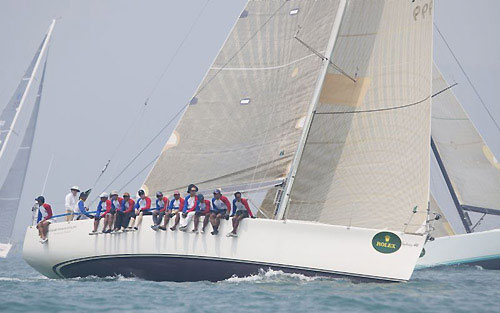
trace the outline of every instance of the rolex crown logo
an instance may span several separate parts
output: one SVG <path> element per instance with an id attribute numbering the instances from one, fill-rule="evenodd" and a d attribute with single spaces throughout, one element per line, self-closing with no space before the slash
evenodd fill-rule
<path id="1" fill-rule="evenodd" d="M 390 238 L 390 236 L 388 235 L 385 236 L 385 241 L 388 242 L 389 242 Z"/>

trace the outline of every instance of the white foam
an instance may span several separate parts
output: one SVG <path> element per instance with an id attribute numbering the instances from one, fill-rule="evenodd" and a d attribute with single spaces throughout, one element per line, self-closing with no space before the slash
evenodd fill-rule
<path id="1" fill-rule="evenodd" d="M 266 270 L 260 269 L 258 274 L 244 277 L 240 277 L 234 276 L 223 281 L 232 283 L 249 282 L 258 282 L 262 281 L 264 282 L 277 281 L 285 279 L 290 279 L 302 281 L 307 282 L 314 281 L 322 278 L 317 276 L 315 277 L 311 277 L 296 273 L 285 273 L 281 270 L 277 271 L 270 269 Z"/>

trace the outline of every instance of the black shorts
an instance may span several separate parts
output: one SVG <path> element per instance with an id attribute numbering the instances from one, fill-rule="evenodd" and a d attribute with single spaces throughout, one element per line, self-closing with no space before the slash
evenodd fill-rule
<path id="1" fill-rule="evenodd" d="M 241 216 L 241 218 L 248 218 L 249 216 L 248 211 L 244 211 L 240 210 L 241 211 L 236 211 L 235 216 Z"/>
<path id="2" fill-rule="evenodd" d="M 203 216 L 210 215 L 210 212 L 205 212 L 199 211 L 194 214 L 197 216 Z"/>
<path id="3" fill-rule="evenodd" d="M 109 213 L 110 215 L 114 215 L 116 213 L 116 209 L 111 209 Z"/>
<path id="4" fill-rule="evenodd" d="M 135 212 L 133 211 L 131 212 L 125 213 L 125 216 L 129 218 L 135 218 L 136 216 Z"/>
<path id="5" fill-rule="evenodd" d="M 143 215 L 152 215 L 152 211 L 148 211 L 150 210 L 146 211 L 139 211 L 143 213 Z"/>

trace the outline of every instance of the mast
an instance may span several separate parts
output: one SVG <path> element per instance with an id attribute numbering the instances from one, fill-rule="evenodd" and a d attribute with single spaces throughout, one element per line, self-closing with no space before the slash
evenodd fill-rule
<path id="1" fill-rule="evenodd" d="M 5 151 L 10 138 L 24 103 L 33 81 L 42 58 L 44 54 L 47 49 L 55 24 L 56 20 L 53 18 L 51 25 L 50 25 L 46 36 L 41 48 L 40 53 L 36 61 L 32 72 L 29 78 L 28 83 L 23 93 L 15 115 L 13 119 L 9 130 L 4 141 L 0 150 L 0 159 L 1 159 Z"/>
<path id="2" fill-rule="evenodd" d="M 457 210 L 464 227 L 467 233 L 470 233 L 471 231 L 470 227 L 465 218 L 465 215 L 463 211 L 462 207 L 455 191 L 453 187 L 450 179 L 446 169 L 432 137 L 431 135 L 431 147 L 433 152 L 435 156 L 440 169 L 447 186 L 450 194 Z"/>
<path id="3" fill-rule="evenodd" d="M 283 219 L 288 202 L 291 190 L 304 148 L 309 131 L 312 124 L 313 116 L 318 103 L 325 78 L 330 62 L 329 58 L 331 57 L 337 39 L 343 16 L 345 11 L 347 0 L 341 0 L 337 12 L 330 37 L 325 54 L 327 57 L 323 59 L 322 66 L 307 115 L 304 128 L 293 160 L 291 169 L 288 176 L 284 190 L 283 200 L 281 202 L 275 217 L 275 219 Z"/>

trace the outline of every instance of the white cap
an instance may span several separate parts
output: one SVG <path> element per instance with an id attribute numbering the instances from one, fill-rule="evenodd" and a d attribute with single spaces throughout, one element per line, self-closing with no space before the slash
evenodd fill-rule
<path id="1" fill-rule="evenodd" d="M 69 189 L 71 190 L 75 190 L 79 192 L 80 192 L 80 188 L 78 186 L 74 186 Z"/>
<path id="2" fill-rule="evenodd" d="M 103 197 L 108 197 L 108 193 L 104 192 L 100 194 L 101 199 Z"/>

